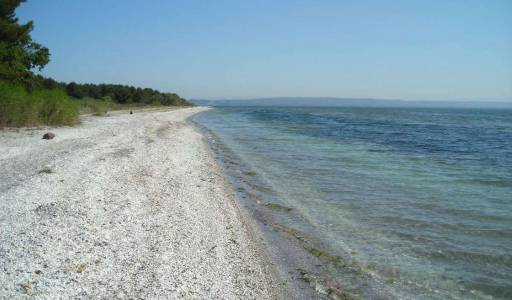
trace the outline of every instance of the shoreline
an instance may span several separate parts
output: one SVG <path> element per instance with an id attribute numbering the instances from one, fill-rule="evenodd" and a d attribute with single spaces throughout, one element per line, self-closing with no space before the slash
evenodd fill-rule
<path id="1" fill-rule="evenodd" d="M 508 245 L 504 202 L 508 191 L 503 171 L 510 161 L 503 155 L 510 146 L 503 130 L 510 127 L 501 112 L 466 112 L 438 111 L 444 132 L 454 131 L 455 136 L 476 136 L 468 141 L 488 141 L 500 146 L 481 152 L 475 147 L 443 145 L 438 127 L 409 127 L 410 120 L 422 125 L 430 117 L 419 110 L 394 110 L 386 112 L 363 108 L 345 109 L 260 107 L 218 107 L 193 119 L 210 130 L 208 137 L 218 160 L 230 178 L 241 202 L 255 219 L 269 244 L 272 257 L 289 277 L 307 282 L 314 290 L 328 298 L 370 299 L 413 298 L 421 295 L 433 298 L 506 298 L 510 291 L 507 253 L 500 245 Z M 466 242 L 474 235 L 480 239 L 462 248 L 454 248 L 442 241 Z M 402 129 L 408 134 L 404 140 L 379 140 L 377 136 L 393 136 Z M 463 206 L 477 204 L 493 209 L 493 213 L 468 209 Z M 496 233 L 491 238 L 482 231 L 472 231 L 482 225 Z M 452 174 L 455 185 L 439 180 L 445 174 Z M 382 117 L 397 114 L 397 123 L 382 121 Z M 498 137 L 491 141 L 489 135 L 482 133 L 484 128 Z M 361 130 L 368 130 L 368 136 L 360 135 Z M 487 278 L 486 282 L 474 281 L 478 278 Z M 460 126 L 461 122 L 473 125 L 469 127 Z M 432 148 L 423 147 L 431 140 Z M 467 160 L 468 152 L 474 160 Z M 388 178 L 382 174 L 396 174 Z M 309 257 L 312 263 L 303 263 Z"/>
<path id="2" fill-rule="evenodd" d="M 303 226 L 310 226 L 296 210 L 279 204 L 279 200 L 273 193 L 273 188 L 256 173 L 253 168 L 227 146 L 216 133 L 196 120 L 201 113 L 193 116 L 192 120 L 203 134 L 207 144 L 238 198 L 238 202 L 259 235 L 263 236 L 265 244 L 265 249 L 270 256 L 270 260 L 275 262 L 279 278 L 287 284 L 283 287 L 288 298 L 293 299 L 358 299 L 347 293 L 339 282 L 330 275 L 340 266 L 341 258 L 331 253 L 324 243 L 315 238 L 311 233 L 297 230 L 284 224 L 280 218 L 289 220 L 292 218 Z"/>
<path id="3" fill-rule="evenodd" d="M 0 168 L 2 172 L 0 188 L 0 263 L 3 267 L 0 296 L 9 298 L 34 297 L 50 298 L 61 297 L 123 298 L 129 297 L 281 299 L 287 296 L 254 222 L 237 201 L 236 195 L 197 128 L 188 119 L 207 108 L 197 107 L 153 112 L 137 112 L 131 115 L 119 111 L 106 117 L 83 116 L 80 126 L 43 129 L 22 129 L 16 132 L 0 132 Z M 50 141 L 41 140 L 41 134 L 48 130 L 55 132 L 56 138 Z"/>

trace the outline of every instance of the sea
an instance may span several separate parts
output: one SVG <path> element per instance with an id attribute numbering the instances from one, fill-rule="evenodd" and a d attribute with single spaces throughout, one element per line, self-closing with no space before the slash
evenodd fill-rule
<path id="1" fill-rule="evenodd" d="M 305 282 L 326 298 L 333 293 L 357 299 L 512 299 L 512 110 L 483 109 L 324 107 L 216 107 L 195 117 L 194 121 L 208 132 L 208 141 L 234 183 L 245 204 L 257 213 L 262 224 L 283 235 L 287 235 L 314 260 L 311 266 L 290 267 Z"/>

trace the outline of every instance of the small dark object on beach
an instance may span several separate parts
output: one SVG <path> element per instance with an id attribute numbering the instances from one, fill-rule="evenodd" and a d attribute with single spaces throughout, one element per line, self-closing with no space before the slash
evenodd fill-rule
<path id="1" fill-rule="evenodd" d="M 43 136 L 43 139 L 51 140 L 52 139 L 55 137 L 55 134 L 51 132 L 47 132 L 49 133 L 45 133 Z"/>
<path id="2" fill-rule="evenodd" d="M 130 114 L 133 114 L 133 111 L 130 110 Z"/>
<path id="3" fill-rule="evenodd" d="M 55 172 L 51 169 L 52 168 L 47 167 L 45 167 L 37 172 L 40 174 L 50 174 Z"/>

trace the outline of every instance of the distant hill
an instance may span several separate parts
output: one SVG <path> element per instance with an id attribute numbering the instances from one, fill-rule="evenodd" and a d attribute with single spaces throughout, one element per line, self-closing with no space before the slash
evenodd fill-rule
<path id="1" fill-rule="evenodd" d="M 316 97 L 282 97 L 280 98 L 267 98 L 242 100 L 230 99 L 211 100 L 201 99 L 194 99 L 189 101 L 197 105 L 218 106 L 298 106 L 321 107 L 414 107 L 465 108 L 512 108 L 512 101 L 434 101 L 420 101 L 398 100 L 382 99 L 360 98 L 338 98 Z"/>

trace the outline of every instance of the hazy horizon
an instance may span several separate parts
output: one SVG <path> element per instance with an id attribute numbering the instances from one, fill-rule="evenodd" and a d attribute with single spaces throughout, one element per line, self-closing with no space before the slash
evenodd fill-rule
<path id="1" fill-rule="evenodd" d="M 393 107 L 397 108 L 401 107 L 405 108 L 409 107 L 440 108 L 479 108 L 502 109 L 512 109 L 512 101 L 477 101 L 457 100 L 453 101 L 431 100 L 414 100 L 392 99 L 360 98 L 317 97 L 279 97 L 273 98 L 236 99 L 190 99 L 191 102 L 197 105 L 218 106 L 280 106 L 303 107 Z"/>
<path id="2" fill-rule="evenodd" d="M 313 96 L 280 96 L 276 97 L 268 96 L 263 96 L 259 97 L 250 97 L 246 98 L 242 97 L 238 98 L 210 98 L 204 97 L 190 98 L 190 100 L 197 100 L 220 101 L 248 101 L 266 99 L 329 99 L 342 100 L 346 99 L 355 100 L 359 99 L 362 100 L 390 101 L 417 102 L 479 102 L 483 103 L 490 102 L 503 102 L 505 103 L 512 102 L 512 98 L 494 99 L 414 99 L 392 98 L 363 97 L 354 97 L 332 96 L 323 96 L 319 97 Z"/>
<path id="3" fill-rule="evenodd" d="M 512 2 L 503 0 L 483 1 L 395 1 L 386 3 L 379 1 L 277 1 L 246 2 L 242 1 L 154 1 L 146 3 L 131 1 L 64 1 L 48 0 L 44 1 L 26 1 L 16 12 L 22 22 L 34 20 L 33 39 L 51 49 L 51 61 L 41 74 L 60 81 L 86 83 L 115 83 L 154 88 L 178 94 L 187 98 L 241 99 L 294 96 L 395 99 L 443 101 L 447 99 L 462 101 L 475 100 L 512 101 Z"/>

